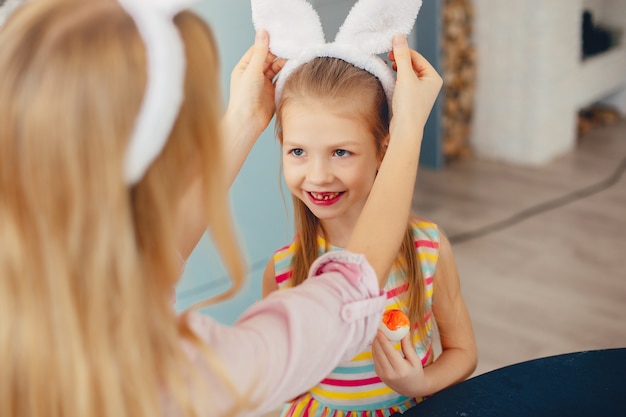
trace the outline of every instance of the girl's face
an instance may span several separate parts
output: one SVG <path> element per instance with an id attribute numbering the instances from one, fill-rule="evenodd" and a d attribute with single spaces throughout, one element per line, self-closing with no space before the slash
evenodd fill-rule
<path id="1" fill-rule="evenodd" d="M 324 224 L 339 221 L 345 226 L 352 227 L 356 222 L 369 194 L 382 158 L 378 154 L 374 135 L 367 128 L 366 123 L 357 117 L 342 116 L 326 103 L 312 100 L 294 100 L 284 108 L 282 118 L 282 152 L 284 176 L 287 185 L 292 193 L 306 204 L 313 214 Z"/>

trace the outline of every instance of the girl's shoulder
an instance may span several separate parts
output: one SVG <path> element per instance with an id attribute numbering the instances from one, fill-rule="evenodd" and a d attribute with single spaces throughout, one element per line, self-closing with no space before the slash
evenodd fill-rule
<path id="1" fill-rule="evenodd" d="M 274 258 L 278 255 L 284 254 L 291 253 L 294 251 L 295 243 L 295 238 L 294 241 L 284 246 L 279 248 L 274 251 Z"/>
<path id="2" fill-rule="evenodd" d="M 436 245 L 438 248 L 440 240 L 440 234 L 439 227 L 434 223 L 426 219 L 415 216 L 411 216 L 409 223 L 410 223 L 416 244 L 420 243 L 425 244 L 429 242 Z"/>
<path id="3" fill-rule="evenodd" d="M 295 252 L 295 237 L 292 242 L 282 247 L 275 250 L 273 256 L 274 262 L 277 268 L 280 269 L 288 267 Z"/>

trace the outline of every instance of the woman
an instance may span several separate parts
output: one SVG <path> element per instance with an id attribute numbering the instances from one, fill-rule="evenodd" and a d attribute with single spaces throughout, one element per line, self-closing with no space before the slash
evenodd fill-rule
<path id="1" fill-rule="evenodd" d="M 178 316 L 171 309 L 170 294 L 179 277 L 180 263 L 207 224 L 237 287 L 246 272 L 231 227 L 227 190 L 258 134 L 266 127 L 273 113 L 273 78 L 282 65 L 268 51 L 268 38 L 262 33 L 234 70 L 232 92 L 221 133 L 217 54 L 211 32 L 200 18 L 166 1 L 122 0 L 36 0 L 19 7 L 0 30 L 0 345 L 0 416 L 136 416 L 260 415 L 318 381 L 340 361 L 367 345 L 374 337 L 384 302 L 375 275 L 392 264 L 378 251 L 369 251 L 370 240 L 356 238 L 341 254 L 318 260 L 306 285 L 256 304 L 231 328 L 191 312 Z M 423 63 L 421 79 L 411 67 L 412 55 L 405 42 L 395 54 L 408 91 L 418 94 L 425 105 L 419 112 L 428 112 L 442 83 L 437 74 Z M 396 109 L 405 125 L 415 104 L 407 95 Z M 362 230 L 371 229 L 378 207 L 363 215 Z M 374 202 L 389 199 L 386 189 L 371 193 Z M 420 141 L 421 133 L 407 127 L 397 130 Z M 394 227 L 374 226 L 394 240 Z M 378 176 L 389 181 L 393 173 L 382 169 Z"/>

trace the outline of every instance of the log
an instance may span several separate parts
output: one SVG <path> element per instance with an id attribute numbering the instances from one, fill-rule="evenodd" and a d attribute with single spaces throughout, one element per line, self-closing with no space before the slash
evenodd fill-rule
<path id="1" fill-rule="evenodd" d="M 443 22 L 442 39 L 442 76 L 444 80 L 442 116 L 441 123 L 443 134 L 443 151 L 446 161 L 470 157 L 471 153 L 469 144 L 476 86 L 476 51 L 472 44 L 472 27 L 474 11 L 470 0 L 444 0 L 442 15 Z"/>

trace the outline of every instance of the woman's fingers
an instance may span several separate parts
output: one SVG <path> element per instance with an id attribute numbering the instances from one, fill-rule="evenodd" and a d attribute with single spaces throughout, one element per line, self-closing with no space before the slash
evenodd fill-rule
<path id="1" fill-rule="evenodd" d="M 273 80 L 273 79 L 278 73 L 282 69 L 286 62 L 286 60 L 282 59 L 274 59 L 267 67 L 264 72 L 265 75 L 268 79 Z"/>
<path id="2" fill-rule="evenodd" d="M 262 68 L 264 72 L 270 67 L 271 67 L 276 58 L 276 56 L 269 52 L 269 39 L 266 32 L 260 30 L 256 35 L 254 44 L 246 51 L 237 64 L 235 68 L 237 70 L 244 71 L 249 67 L 261 69 Z"/>
<path id="3" fill-rule="evenodd" d="M 404 129 L 409 129 L 409 126 L 415 126 L 416 121 L 423 125 L 426 121 L 443 83 L 441 77 L 428 61 L 420 54 L 409 47 L 407 40 L 403 35 L 396 35 L 393 39 L 393 49 L 389 56 L 392 61 L 392 66 L 397 72 L 396 88 L 392 103 L 394 115 L 391 127 L 395 130 L 399 125 Z"/>
<path id="4" fill-rule="evenodd" d="M 241 72 L 250 71 L 255 74 L 263 73 L 265 77 L 272 81 L 285 64 L 287 60 L 281 59 L 277 59 L 276 55 L 269 51 L 269 38 L 267 32 L 260 30 L 256 34 L 254 44 L 247 50 L 240 60 L 235 69 Z"/>
<path id="5" fill-rule="evenodd" d="M 235 70 L 245 70 L 249 64 L 254 52 L 254 45 L 249 48 L 236 65 L 234 69 Z"/>
<path id="6" fill-rule="evenodd" d="M 421 54 L 416 51 L 411 50 L 411 59 L 414 71 L 415 71 L 419 79 L 428 78 L 440 79 L 441 78 L 435 69 L 430 63 L 429 61 L 424 58 Z"/>
<path id="7" fill-rule="evenodd" d="M 413 69 L 412 64 L 411 50 L 410 49 L 406 37 L 402 35 L 396 35 L 393 39 L 393 54 L 394 62 L 397 68 L 398 74 L 399 79 L 404 76 L 403 73 L 407 73 Z"/>
<path id="8" fill-rule="evenodd" d="M 408 43 L 405 37 L 401 35 L 395 35 L 393 42 L 393 50 L 389 52 L 388 57 L 392 64 L 392 68 L 396 71 L 398 71 L 398 62 L 401 61 L 404 67 L 402 72 L 411 70 L 417 74 L 418 78 L 431 77 L 439 77 L 438 73 L 426 58 L 418 52 L 409 48 Z"/>
<path id="9" fill-rule="evenodd" d="M 256 34 L 254 44 L 252 48 L 253 53 L 250 59 L 249 67 L 254 71 L 263 71 L 267 68 L 267 64 L 271 65 L 271 63 L 275 58 L 270 57 L 269 48 L 269 37 L 266 31 L 262 30 L 258 30 Z"/>

